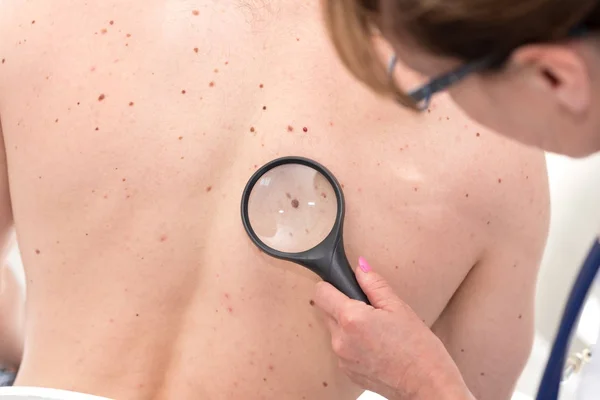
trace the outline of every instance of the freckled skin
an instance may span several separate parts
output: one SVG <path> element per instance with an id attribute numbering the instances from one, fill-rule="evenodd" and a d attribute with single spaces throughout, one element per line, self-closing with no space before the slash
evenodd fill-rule
<path id="1" fill-rule="evenodd" d="M 280 2 L 275 17 L 262 6 L 252 10 L 227 1 L 168 2 L 104 0 L 100 2 L 76 0 L 68 4 L 33 0 L 0 2 L 1 36 L 15 39 L 0 41 L 0 115 L 3 139 L 0 143 L 0 236 L 16 227 L 28 279 L 29 323 L 25 356 L 17 383 L 79 391 L 117 399 L 218 399 L 355 400 L 361 392 L 338 368 L 326 327 L 310 303 L 318 277 L 299 266 L 267 257 L 250 242 L 239 220 L 240 192 L 255 169 L 277 156 L 302 155 L 321 161 L 346 186 L 345 248 L 352 266 L 362 255 L 443 339 L 470 385 L 480 392 L 480 371 L 486 372 L 486 381 L 505 382 L 514 371 L 494 360 L 505 336 L 516 344 L 533 317 L 528 304 L 539 233 L 531 230 L 532 219 L 544 216 L 543 156 L 502 140 L 467 121 L 444 96 L 435 99 L 431 114 L 416 115 L 369 93 L 342 68 L 329 43 L 318 2 Z M 294 186 L 282 202 L 298 201 L 297 214 L 309 208 Z M 481 315 L 506 315 L 501 325 L 480 325 L 496 321 Z M 517 281 L 527 282 L 517 288 L 488 286 Z M 504 294 L 507 298 L 476 297 L 482 294 Z M 311 233 L 294 231 L 294 239 Z M 475 264 L 482 273 L 469 274 Z"/>

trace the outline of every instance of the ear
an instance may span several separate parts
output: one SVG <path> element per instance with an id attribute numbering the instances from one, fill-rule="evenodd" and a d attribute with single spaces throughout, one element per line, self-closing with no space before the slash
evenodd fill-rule
<path id="1" fill-rule="evenodd" d="M 591 104 L 591 81 L 585 61 L 581 55 L 572 47 L 567 44 L 542 44 L 540 45 L 528 45 L 520 47 L 511 55 L 511 66 L 517 67 L 521 70 L 526 72 L 528 81 L 538 89 L 545 91 L 549 95 L 556 99 L 560 106 L 575 114 L 580 115 L 586 112 Z"/>

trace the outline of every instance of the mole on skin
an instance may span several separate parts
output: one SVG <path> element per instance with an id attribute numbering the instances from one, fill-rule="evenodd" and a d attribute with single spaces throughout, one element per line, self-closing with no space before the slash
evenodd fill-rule
<path id="1" fill-rule="evenodd" d="M 105 95 L 104 94 L 100 94 L 98 98 L 98 101 L 103 101 L 105 99 Z"/>
<path id="2" fill-rule="evenodd" d="M 287 130 L 289 132 L 293 132 L 294 128 L 290 125 L 288 125 Z"/>
<path id="3" fill-rule="evenodd" d="M 208 186 L 207 188 L 206 186 L 206 192 L 210 192 L 212 190 L 212 186 Z"/>
<path id="4" fill-rule="evenodd" d="M 291 202 L 292 207 L 294 208 L 298 208 L 299 206 L 299 201 L 297 199 L 293 199 Z"/>

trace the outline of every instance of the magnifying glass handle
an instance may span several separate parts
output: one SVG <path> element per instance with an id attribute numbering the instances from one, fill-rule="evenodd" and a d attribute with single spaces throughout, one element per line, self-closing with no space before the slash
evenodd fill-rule
<path id="1" fill-rule="evenodd" d="M 334 251 L 328 277 L 329 278 L 324 279 L 350 298 L 364 302 L 370 305 L 370 303 L 367 297 L 360 287 L 353 270 L 350 265 L 346 256 L 342 240 L 340 239 Z"/>

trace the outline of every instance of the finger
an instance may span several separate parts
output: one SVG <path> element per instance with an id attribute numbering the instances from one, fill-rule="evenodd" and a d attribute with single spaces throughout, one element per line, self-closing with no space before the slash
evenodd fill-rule
<path id="1" fill-rule="evenodd" d="M 328 329 L 329 330 L 332 344 L 333 344 L 335 338 L 339 338 L 342 334 L 341 329 L 338 323 L 332 318 L 327 318 L 326 322 Z"/>
<path id="2" fill-rule="evenodd" d="M 317 285 L 314 301 L 316 306 L 325 312 L 328 316 L 332 318 L 337 322 L 339 319 L 340 312 L 346 302 L 349 301 L 349 298 L 327 282 L 319 282 Z"/>
<path id="3" fill-rule="evenodd" d="M 367 296 L 373 307 L 390 311 L 395 311 L 402 305 L 402 301 L 395 293 L 391 287 L 383 277 L 377 273 L 373 271 L 367 262 L 363 257 L 359 257 L 359 267 L 355 270 L 357 281 Z"/>

